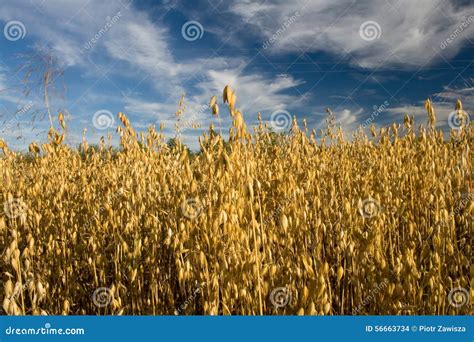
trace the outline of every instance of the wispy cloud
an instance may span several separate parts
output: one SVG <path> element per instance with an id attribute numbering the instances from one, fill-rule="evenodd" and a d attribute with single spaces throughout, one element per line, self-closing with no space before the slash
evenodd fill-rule
<path id="1" fill-rule="evenodd" d="M 406 69 L 422 69 L 440 61 L 449 62 L 473 36 L 474 24 L 467 24 L 459 31 L 459 25 L 472 14 L 472 6 L 452 1 L 430 0 L 347 1 L 292 1 L 276 0 L 198 1 L 191 6 L 185 6 L 178 1 L 157 2 L 150 6 L 132 2 L 107 0 L 69 1 L 18 0 L 0 7 L 0 21 L 20 20 L 26 27 L 24 47 L 29 49 L 36 45 L 48 45 L 61 60 L 69 78 L 68 101 L 63 105 L 73 112 L 71 134 L 78 137 L 83 126 L 89 126 L 91 137 L 105 132 L 93 132 L 91 119 L 96 110 L 107 109 L 115 114 L 120 109 L 129 114 L 136 127 L 143 128 L 150 124 L 164 123 L 168 134 L 174 129 L 177 102 L 182 94 L 186 94 L 186 109 L 182 121 L 196 123 L 205 128 L 215 120 L 206 106 L 213 95 L 220 97 L 224 85 L 229 84 L 237 91 L 237 105 L 250 125 L 255 123 L 258 111 L 266 121 L 275 110 L 285 110 L 317 128 L 324 123 L 325 107 L 333 105 L 337 119 L 346 131 L 354 130 L 371 115 L 371 106 L 364 100 L 378 101 L 386 98 L 391 84 L 402 86 L 407 76 L 396 72 L 389 74 L 387 69 L 397 70 L 402 63 Z M 436 80 L 439 87 L 426 92 L 426 98 L 431 92 L 441 126 L 449 114 L 456 99 L 461 98 L 467 110 L 474 107 L 473 85 L 456 88 L 441 72 Z M 418 116 L 425 115 L 421 100 L 399 95 L 373 123 L 382 124 L 392 119 L 402 120 L 405 113 Z M 188 42 L 181 35 L 181 26 L 188 20 L 200 21 L 205 31 L 203 40 Z M 22 92 L 0 92 L 0 98 L 7 107 L 15 108 L 22 100 Z M 373 37 L 361 37 L 361 24 L 374 21 L 381 28 Z M 222 126 L 227 129 L 232 120 L 222 105 Z M 0 89 L 10 85 L 4 70 L 0 69 Z M 330 64 L 312 63 L 312 53 L 330 60 Z M 434 78 L 432 72 L 412 78 L 420 82 Z M 463 75 L 458 80 L 467 82 L 469 69 L 455 69 Z M 439 45 L 454 33 L 455 37 L 443 49 Z M 44 108 L 40 97 L 33 99 L 38 108 Z M 197 131 L 185 130 L 184 135 L 195 137 Z M 7 46 L 13 50 L 20 46 L 18 41 Z M 386 69 L 386 73 L 368 74 L 379 69 Z"/>
<path id="2" fill-rule="evenodd" d="M 466 42 L 466 38 L 472 38 L 474 34 L 474 25 L 469 25 L 443 50 L 439 45 L 456 30 L 464 19 L 472 15 L 472 6 L 455 6 L 453 2 L 441 0 L 422 0 L 414 2 L 410 0 L 337 2 L 332 0 L 314 1 L 295 0 L 290 2 L 281 0 L 260 6 L 251 7 L 241 4 L 232 5 L 233 12 L 248 20 L 254 25 L 256 33 L 263 42 L 274 34 L 286 19 L 298 11 L 301 15 L 269 49 L 275 53 L 292 52 L 298 53 L 302 51 L 312 52 L 325 51 L 339 57 L 348 56 L 354 64 L 367 68 L 384 67 L 393 64 L 420 66 L 431 63 L 442 58 L 435 54 L 435 50 L 445 58 L 455 56 Z M 367 32 L 374 35 L 373 40 L 363 40 L 360 33 L 361 25 L 370 21 L 378 24 L 371 28 L 379 32 Z"/>
<path id="3" fill-rule="evenodd" d="M 471 109 L 474 108 L 474 88 L 471 87 L 467 88 L 456 89 L 448 87 L 445 87 L 444 91 L 439 93 L 433 94 L 432 98 L 437 120 L 437 127 L 449 130 L 449 128 L 447 124 L 449 115 L 454 111 L 457 99 L 460 99 L 463 103 L 464 108 L 466 109 L 468 114 L 472 117 Z M 427 114 L 422 101 L 421 101 L 414 105 L 405 105 L 397 107 L 393 107 L 386 110 L 388 115 L 387 120 L 390 121 L 401 121 L 404 115 L 408 115 L 413 116 L 418 124 L 425 124 L 427 121 Z"/>

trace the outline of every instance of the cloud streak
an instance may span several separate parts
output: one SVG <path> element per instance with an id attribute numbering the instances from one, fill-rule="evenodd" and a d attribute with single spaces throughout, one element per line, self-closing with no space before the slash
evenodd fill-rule
<path id="1" fill-rule="evenodd" d="M 251 22 L 261 40 L 265 41 L 274 34 L 284 22 L 296 12 L 302 14 L 277 40 L 269 49 L 274 53 L 299 52 L 303 51 L 312 52 L 325 51 L 339 58 L 349 56 L 353 64 L 366 68 L 374 68 L 392 65 L 404 65 L 421 66 L 432 63 L 442 58 L 449 58 L 457 54 L 468 39 L 474 37 L 474 25 L 467 25 L 452 41 L 446 49 L 441 49 L 439 45 L 455 32 L 459 31 L 458 26 L 472 14 L 472 6 L 455 6 L 453 2 L 441 0 L 423 0 L 417 1 L 405 0 L 383 1 L 345 1 L 339 2 L 330 0 L 314 1 L 295 0 L 290 2 L 281 0 L 269 2 L 264 6 L 249 8 L 242 3 L 231 6 L 232 12 Z M 375 39 L 363 39 L 360 33 L 361 25 L 371 21 L 376 22 L 380 29 Z"/>

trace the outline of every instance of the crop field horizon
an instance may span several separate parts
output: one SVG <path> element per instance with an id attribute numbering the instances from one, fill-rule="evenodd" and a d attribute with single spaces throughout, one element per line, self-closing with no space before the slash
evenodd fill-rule
<path id="1" fill-rule="evenodd" d="M 229 114 L 233 124 L 224 137 L 221 127 L 212 125 L 199 136 L 199 151 L 192 152 L 180 139 L 180 130 L 186 121 L 185 98 L 180 100 L 176 114 L 176 138 L 167 141 L 162 127 L 138 132 L 125 114 L 119 112 L 116 133 L 120 145 L 112 145 L 110 135 L 91 147 L 85 136 L 79 147 L 67 145 L 68 123 L 63 112 L 52 119 L 46 143 L 29 142 L 29 153 L 12 151 L 0 135 L 0 206 L 0 298 L 5 315 L 472 315 L 474 268 L 472 264 L 473 203 L 473 128 L 460 100 L 452 104 L 449 137 L 436 127 L 436 107 L 429 99 L 424 103 L 427 125 L 406 114 L 401 121 L 382 126 L 366 125 L 347 137 L 329 108 L 324 130 L 309 129 L 305 121 L 294 118 L 287 132 L 275 132 L 258 116 L 258 124 L 250 127 L 246 113 L 239 110 L 235 91 L 227 84 L 221 96 L 211 98 L 207 109 L 218 121 Z"/>

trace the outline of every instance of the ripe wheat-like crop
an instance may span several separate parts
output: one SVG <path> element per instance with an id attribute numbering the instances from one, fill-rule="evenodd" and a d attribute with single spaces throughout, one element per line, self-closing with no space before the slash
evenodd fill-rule
<path id="1" fill-rule="evenodd" d="M 210 103 L 211 114 L 222 115 L 219 105 L 228 108 L 234 122 L 226 139 L 212 127 L 200 137 L 200 153 L 192 153 L 177 139 L 173 145 L 166 144 L 163 129 L 136 134 L 125 114 L 119 114 L 120 148 L 115 147 L 104 139 L 97 148 L 90 147 L 85 139 L 77 150 L 63 143 L 66 126 L 63 115 L 58 116 L 59 126 L 50 130 L 47 144 L 31 143 L 29 154 L 12 152 L 1 139 L 0 178 L 0 254 L 0 297 L 4 314 L 20 315 L 29 314 L 207 314 L 217 315 L 303 314 L 307 315 L 372 314 L 472 314 L 474 268 L 471 264 L 473 222 L 472 157 L 473 128 L 467 125 L 456 131 L 452 130 L 447 140 L 435 126 L 435 112 L 431 102 L 427 101 L 428 127 L 416 127 L 412 117 L 377 130 L 372 126 L 370 137 L 358 130 L 349 140 L 329 115 L 326 130 L 316 133 L 294 119 L 288 134 L 275 134 L 262 121 L 250 130 L 236 104 L 236 94 L 227 86 L 224 91 L 224 104 L 213 97 Z M 459 101 L 455 110 L 463 110 Z"/>

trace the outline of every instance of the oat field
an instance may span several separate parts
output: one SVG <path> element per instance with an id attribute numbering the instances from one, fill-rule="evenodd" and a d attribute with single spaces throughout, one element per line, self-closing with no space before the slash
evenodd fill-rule
<path id="1" fill-rule="evenodd" d="M 167 144 L 162 130 L 153 128 L 144 133 L 136 133 L 126 116 L 119 112 L 120 148 L 112 146 L 106 138 L 94 149 L 85 140 L 78 149 L 63 144 L 68 125 L 60 115 L 45 144 L 31 143 L 29 154 L 12 152 L 5 141 L 0 141 L 3 152 L 0 159 L 0 210 L 0 297 L 5 315 L 65 314 L 132 315 L 261 315 L 472 314 L 474 269 L 472 265 L 473 201 L 472 159 L 473 129 L 469 124 L 452 131 L 448 138 L 435 128 L 436 114 L 431 101 L 426 103 L 428 125 L 422 127 L 409 116 L 387 127 L 355 132 L 353 136 L 345 136 L 329 111 L 327 126 L 323 131 L 312 131 L 296 119 L 287 135 L 271 132 L 263 121 L 251 128 L 237 108 L 235 93 L 226 86 L 223 101 L 211 98 L 212 114 L 219 116 L 228 110 L 233 119 L 229 137 L 224 139 L 215 126 L 200 137 L 200 152 L 190 152 L 179 140 L 173 145 Z M 186 112 L 177 111 L 178 119 L 185 119 Z M 459 100 L 452 110 L 463 111 Z"/>

